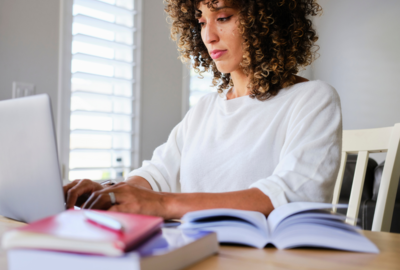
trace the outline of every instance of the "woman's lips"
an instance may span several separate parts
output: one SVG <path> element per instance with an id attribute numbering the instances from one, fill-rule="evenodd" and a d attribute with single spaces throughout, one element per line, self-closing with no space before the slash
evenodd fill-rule
<path id="1" fill-rule="evenodd" d="M 226 50 L 213 50 L 211 53 L 211 57 L 214 59 L 216 59 L 220 57 L 228 51 Z"/>

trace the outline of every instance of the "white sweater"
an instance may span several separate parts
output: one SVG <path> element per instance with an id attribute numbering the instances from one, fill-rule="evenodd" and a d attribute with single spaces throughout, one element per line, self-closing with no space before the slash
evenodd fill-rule
<path id="1" fill-rule="evenodd" d="M 172 131 L 166 143 L 156 148 L 150 161 L 144 161 L 142 167 L 131 172 L 128 177 L 135 175 L 145 178 L 155 191 L 174 192 L 224 192 L 242 190 L 253 187 L 258 188 L 269 197 L 275 208 L 288 202 L 303 201 L 328 202 L 331 198 L 339 167 L 341 146 L 342 126 L 340 102 L 338 94 L 333 87 L 321 81 L 312 81 L 294 85 L 281 90 L 278 95 L 267 101 L 260 101 L 247 96 L 226 100 L 226 94 L 211 93 L 201 98 L 197 105 L 190 110 L 183 119 Z"/>

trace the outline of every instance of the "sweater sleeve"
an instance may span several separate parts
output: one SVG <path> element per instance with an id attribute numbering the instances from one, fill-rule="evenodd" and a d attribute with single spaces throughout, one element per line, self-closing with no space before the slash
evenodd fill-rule
<path id="1" fill-rule="evenodd" d="M 324 84 L 304 94 L 299 101 L 294 104 L 294 108 L 289 118 L 286 136 L 284 144 L 280 153 L 279 161 L 272 174 L 267 178 L 258 180 L 249 187 L 252 188 L 258 188 L 269 197 L 274 207 L 276 208 L 289 202 L 305 201 L 328 202 L 332 199 L 333 190 L 340 164 L 340 157 L 342 138 L 342 124 L 340 102 L 339 97 L 334 89 L 326 84 Z"/>
<path id="2" fill-rule="evenodd" d="M 169 192 L 180 192 L 180 179 L 181 151 L 184 143 L 184 139 L 190 113 L 190 110 L 181 122 L 173 128 L 168 138 L 167 142 L 161 145 L 154 150 L 151 160 L 147 160 L 143 161 L 142 167 L 132 171 L 127 175 L 126 179 L 133 176 L 139 176 L 145 178 L 149 183 L 154 191 Z"/>

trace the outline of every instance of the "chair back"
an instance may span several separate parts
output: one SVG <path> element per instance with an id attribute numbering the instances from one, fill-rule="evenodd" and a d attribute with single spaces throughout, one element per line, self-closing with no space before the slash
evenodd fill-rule
<path id="1" fill-rule="evenodd" d="M 333 199 L 332 204 L 338 203 L 348 154 L 358 154 L 353 183 L 350 196 L 346 222 L 350 224 L 356 225 L 361 199 L 369 153 L 387 152 L 385 164 L 382 175 L 372 227 L 372 231 L 385 231 L 389 232 L 391 224 L 397 189 L 399 183 L 400 171 L 400 122 L 391 127 L 359 130 L 343 130 L 343 136 L 341 162 L 339 171 L 334 190 Z"/>

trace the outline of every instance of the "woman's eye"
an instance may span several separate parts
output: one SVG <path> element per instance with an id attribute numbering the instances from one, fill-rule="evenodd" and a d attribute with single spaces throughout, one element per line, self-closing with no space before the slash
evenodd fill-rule
<path id="1" fill-rule="evenodd" d="M 229 20 L 233 15 L 230 15 L 232 16 L 218 18 L 217 21 L 221 21 L 224 22 Z"/>
<path id="2" fill-rule="evenodd" d="M 229 20 L 233 15 L 227 17 L 223 17 L 217 18 L 217 21 L 221 22 L 225 22 Z M 205 24 L 205 22 L 198 22 L 198 24 L 199 24 L 202 29 Z"/>

